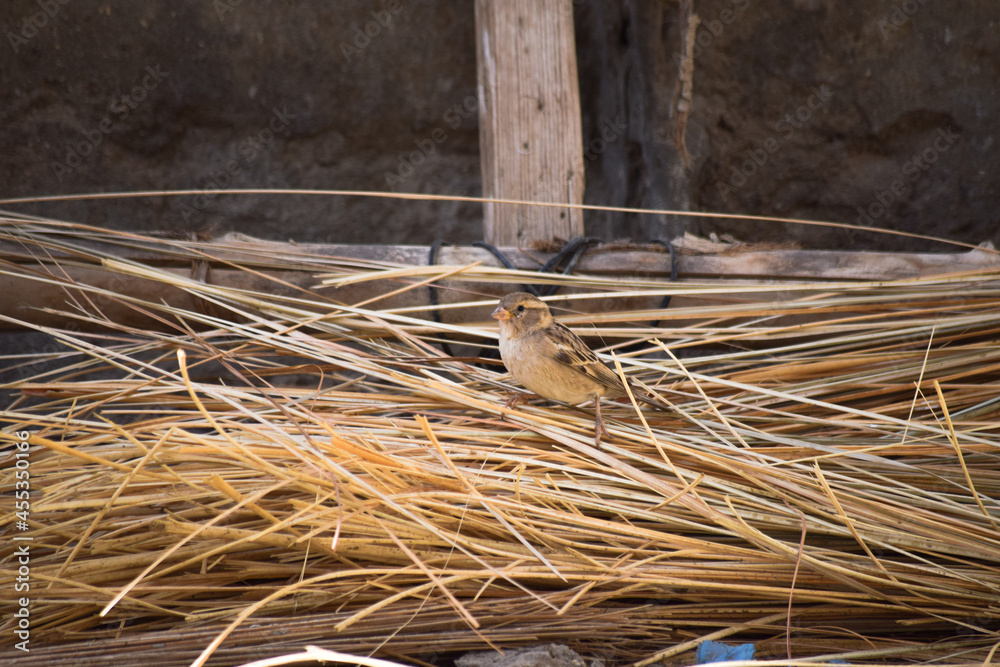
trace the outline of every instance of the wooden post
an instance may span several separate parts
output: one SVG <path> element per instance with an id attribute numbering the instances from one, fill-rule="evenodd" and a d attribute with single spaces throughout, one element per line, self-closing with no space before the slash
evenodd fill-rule
<path id="1" fill-rule="evenodd" d="M 476 0 L 476 9 L 481 165 L 484 197 L 551 202 L 582 203 L 584 188 L 583 148 L 573 23 L 572 0 Z M 498 246 L 527 247 L 533 240 L 569 239 L 584 234 L 583 215 L 579 209 L 562 209 L 484 203 L 484 239 Z"/>

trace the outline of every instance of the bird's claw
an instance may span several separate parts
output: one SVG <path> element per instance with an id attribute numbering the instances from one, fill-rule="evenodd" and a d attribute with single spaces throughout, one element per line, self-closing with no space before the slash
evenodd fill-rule
<path id="1" fill-rule="evenodd" d="M 510 396 L 504 404 L 504 410 L 509 410 L 513 409 L 516 405 L 524 396 L 521 392 L 511 392 Z M 500 417 L 501 421 L 506 421 L 506 414 L 502 411 Z"/>
<path id="2" fill-rule="evenodd" d="M 607 436 L 609 434 L 602 421 L 597 421 L 599 422 L 595 422 L 595 446 L 597 449 L 601 449 L 601 441 L 603 436 Z"/>

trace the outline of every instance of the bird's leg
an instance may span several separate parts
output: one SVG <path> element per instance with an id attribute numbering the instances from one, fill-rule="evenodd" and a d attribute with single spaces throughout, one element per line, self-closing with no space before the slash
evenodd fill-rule
<path id="1" fill-rule="evenodd" d="M 507 400 L 504 405 L 504 409 L 507 410 L 513 409 L 522 397 L 522 394 L 519 392 L 511 392 L 510 396 Z M 501 421 L 506 421 L 506 415 L 502 412 L 500 416 Z"/>
<path id="2" fill-rule="evenodd" d="M 599 450 L 601 447 L 601 437 L 609 434 L 604 426 L 603 420 L 601 416 L 600 405 L 600 395 L 595 398 L 595 410 L 596 414 L 595 423 L 595 445 Z"/>

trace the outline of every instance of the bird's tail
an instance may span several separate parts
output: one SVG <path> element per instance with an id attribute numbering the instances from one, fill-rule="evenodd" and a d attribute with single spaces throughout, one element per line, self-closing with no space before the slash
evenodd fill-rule
<path id="1" fill-rule="evenodd" d="M 676 412 L 680 412 L 677 407 L 664 398 L 648 388 L 644 386 L 638 386 L 633 382 L 629 382 L 629 389 L 637 401 L 661 410 Z"/>

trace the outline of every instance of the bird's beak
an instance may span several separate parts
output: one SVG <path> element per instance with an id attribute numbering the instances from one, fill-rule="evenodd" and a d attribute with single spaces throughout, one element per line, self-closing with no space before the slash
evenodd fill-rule
<path id="1" fill-rule="evenodd" d="M 511 315 L 509 311 L 500 306 L 498 306 L 492 313 L 491 317 L 499 321 L 506 321 L 511 319 Z"/>

